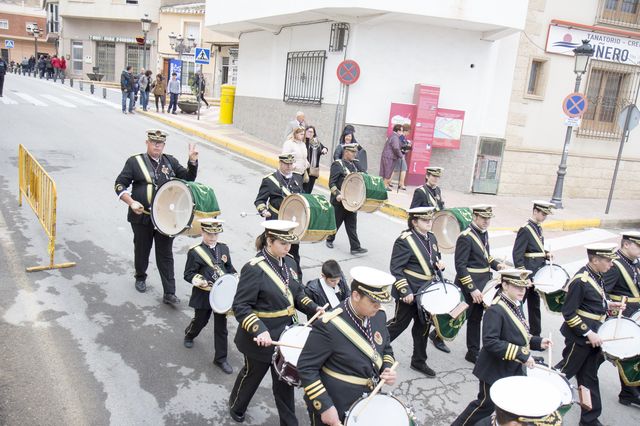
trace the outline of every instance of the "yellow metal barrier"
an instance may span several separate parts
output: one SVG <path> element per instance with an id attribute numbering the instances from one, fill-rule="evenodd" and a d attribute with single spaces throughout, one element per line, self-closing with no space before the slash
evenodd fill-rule
<path id="1" fill-rule="evenodd" d="M 30 267 L 26 268 L 27 272 L 38 271 L 75 266 L 76 262 L 70 262 L 58 264 L 54 264 L 54 259 L 56 232 L 56 213 L 57 195 L 55 183 L 44 169 L 21 143 L 19 146 L 19 159 L 18 163 L 19 177 L 19 205 L 22 206 L 22 197 L 24 196 L 36 214 L 46 233 L 49 238 L 48 250 L 50 257 L 50 261 L 49 265 Z"/>

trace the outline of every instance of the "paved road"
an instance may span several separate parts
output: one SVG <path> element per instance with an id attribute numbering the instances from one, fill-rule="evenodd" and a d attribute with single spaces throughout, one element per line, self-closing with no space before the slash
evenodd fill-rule
<path id="1" fill-rule="evenodd" d="M 190 351 L 182 346 L 183 331 L 193 312 L 186 304 L 191 286 L 178 279 L 178 296 L 184 301 L 177 309 L 161 303 L 162 290 L 154 264 L 150 266 L 149 292 L 139 295 L 132 286 L 132 234 L 126 219 L 126 208 L 113 194 L 113 182 L 127 157 L 144 149 L 144 131 L 149 128 L 160 127 L 171 133 L 165 150 L 186 162 L 188 144 L 199 141 L 142 116 L 123 115 L 113 94 L 106 100 L 54 83 L 7 74 L 4 98 L 0 98 L 0 309 L 0 424 L 102 425 L 175 424 L 229 424 L 225 404 L 235 376 L 227 376 L 212 366 L 213 330 L 207 327 Z M 392 390 L 397 397 L 411 404 L 422 424 L 448 425 L 477 393 L 477 381 L 471 373 L 472 365 L 464 361 L 464 331 L 451 345 L 453 353 L 447 356 L 429 347 L 429 363 L 438 373 L 437 379 L 427 379 L 408 368 L 411 344 L 408 330 L 393 345 L 400 364 L 400 383 Z M 241 218 L 239 212 L 250 211 L 258 182 L 269 170 L 260 165 L 214 147 L 201 143 L 198 180 L 215 188 L 226 222 L 222 240 L 228 243 L 237 269 L 253 255 L 252 242 L 261 229 L 256 216 Z M 77 261 L 75 268 L 26 274 L 24 267 L 47 263 L 45 234 L 28 206 L 17 206 L 17 144 L 24 143 L 56 180 L 59 192 L 57 261 Z M 314 279 L 323 260 L 333 257 L 346 269 L 361 264 L 386 268 L 394 239 L 404 227 L 400 221 L 378 214 L 361 214 L 359 226 L 363 245 L 371 250 L 368 256 L 356 258 L 350 255 L 344 230 L 339 233 L 334 251 L 321 244 L 305 244 L 301 249 L 305 279 Z M 585 262 L 582 245 L 597 241 L 617 241 L 617 232 L 596 229 L 579 232 L 547 232 L 547 242 L 561 264 L 572 273 Z M 617 404 L 618 381 L 614 366 L 605 362 L 600 371 L 604 408 L 603 422 L 608 425 L 640 425 L 640 411 Z M 248 410 L 248 425 L 278 425 L 268 377 Z M 557 361 L 561 354 L 560 316 L 543 313 L 543 333 L 552 332 L 557 343 L 552 354 Z M 508 255 L 514 236 L 511 232 L 494 232 L 491 241 L 494 256 Z M 180 236 L 175 241 L 176 277 L 180 277 L 188 248 L 196 242 Z M 301 392 L 296 391 L 300 424 L 308 424 Z M 243 360 L 231 342 L 230 361 L 237 372 Z M 568 424 L 577 424 L 578 409 L 574 407 L 566 418 Z M 230 342 L 238 323 L 229 319 Z M 448 275 L 452 275 L 453 256 L 447 255 Z"/>

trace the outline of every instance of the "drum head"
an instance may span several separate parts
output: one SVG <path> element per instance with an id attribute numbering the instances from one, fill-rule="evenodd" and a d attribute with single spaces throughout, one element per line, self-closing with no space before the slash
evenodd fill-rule
<path id="1" fill-rule="evenodd" d="M 487 308 L 491 306 L 498 292 L 499 287 L 496 287 L 502 282 L 498 279 L 492 279 L 486 283 L 483 292 L 483 303 Z"/>
<path id="2" fill-rule="evenodd" d="M 425 289 L 425 293 L 420 296 L 420 304 L 424 310 L 434 315 L 446 314 L 450 312 L 461 302 L 462 296 L 461 292 L 457 286 L 450 283 L 438 282 L 434 282 Z"/>
<path id="3" fill-rule="evenodd" d="M 640 326 L 630 318 L 611 318 L 604 322 L 597 332 L 600 337 L 605 340 L 613 338 L 615 333 L 615 338 L 632 337 L 622 340 L 603 341 L 602 349 L 606 354 L 613 358 L 622 360 L 634 357 L 640 354 Z"/>
<path id="4" fill-rule="evenodd" d="M 366 191 L 364 179 L 360 173 L 351 173 L 345 177 L 340 191 L 343 197 L 342 204 L 345 209 L 353 212 L 359 210 L 364 204 L 366 200 Z"/>
<path id="5" fill-rule="evenodd" d="M 536 377 L 526 376 L 512 376 L 500 379 L 491 386 L 490 393 L 491 400 L 498 406 L 505 411 L 517 414 L 524 417 L 540 417 L 548 415 L 561 406 L 561 396 L 559 391 L 554 387 L 550 387 L 549 383 Z M 523 392 L 526 392 L 526 398 L 523 398 Z"/>
<path id="6" fill-rule="evenodd" d="M 450 212 L 444 210 L 435 213 L 432 226 L 432 231 L 435 235 L 437 239 L 440 251 L 444 253 L 454 253 L 457 238 L 461 231 L 459 223 L 456 217 Z"/>
<path id="7" fill-rule="evenodd" d="M 310 216 L 310 209 L 307 200 L 302 196 L 298 194 L 293 194 L 286 197 L 281 204 L 278 216 L 280 220 L 287 220 L 297 222 L 298 226 L 294 229 L 294 233 L 301 239 L 309 226 Z"/>
<path id="8" fill-rule="evenodd" d="M 151 218 L 154 225 L 162 234 L 172 237 L 181 233 L 190 225 L 193 219 L 195 203 L 191 191 L 181 180 L 170 180 L 161 186 L 157 191 L 152 201 L 151 210 Z"/>
<path id="9" fill-rule="evenodd" d="M 640 310 L 637 311 L 631 315 L 630 319 L 639 324 L 640 324 Z"/>
<path id="10" fill-rule="evenodd" d="M 573 392 L 570 384 L 565 377 L 561 376 L 559 373 L 546 370 L 539 368 L 525 368 L 527 376 L 531 377 L 535 377 L 547 382 L 560 392 L 561 400 L 561 405 L 570 405 L 573 401 Z"/>
<path id="11" fill-rule="evenodd" d="M 570 278 L 567 272 L 561 266 L 554 264 L 547 264 L 537 271 L 532 280 L 535 285 L 537 290 L 544 293 L 551 293 L 559 290 L 563 288 L 569 280 Z"/>
<path id="12" fill-rule="evenodd" d="M 312 328 L 299 325 L 285 329 L 279 339 L 280 342 L 302 347 L 305 344 L 310 332 Z M 285 361 L 292 365 L 296 366 L 302 350 L 290 347 L 280 346 L 279 349 Z"/>
<path id="13" fill-rule="evenodd" d="M 362 426 L 381 425 L 408 426 L 413 423 L 404 404 L 394 397 L 389 395 L 378 393 L 364 406 L 367 397 L 362 397 L 353 404 L 349 410 L 345 419 L 345 426 Z"/>
<path id="14" fill-rule="evenodd" d="M 226 313 L 231 309 L 238 285 L 238 279 L 235 275 L 225 274 L 216 280 L 209 294 L 209 300 L 212 310 L 216 313 Z"/>

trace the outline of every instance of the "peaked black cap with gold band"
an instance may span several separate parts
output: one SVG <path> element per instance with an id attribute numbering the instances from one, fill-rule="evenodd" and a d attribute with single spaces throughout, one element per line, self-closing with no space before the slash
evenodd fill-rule
<path id="1" fill-rule="evenodd" d="M 203 218 L 198 220 L 201 226 L 202 231 L 208 233 L 212 234 L 223 233 L 223 226 L 224 220 L 212 218 Z"/>
<path id="2" fill-rule="evenodd" d="M 265 232 L 267 235 L 286 242 L 293 244 L 299 243 L 298 236 L 293 232 L 298 225 L 298 223 L 296 222 L 285 220 L 269 220 L 261 223 L 261 225 L 265 228 Z"/>
<path id="3" fill-rule="evenodd" d="M 623 240 L 628 240 L 636 244 L 640 245 L 640 232 L 636 231 L 629 231 L 621 233 L 621 235 Z"/>
<path id="4" fill-rule="evenodd" d="M 535 200 L 531 203 L 533 203 L 533 208 L 538 210 L 548 215 L 553 214 L 553 209 L 555 209 L 555 205 L 549 202 L 544 201 L 540 200 Z"/>
<path id="5" fill-rule="evenodd" d="M 536 426 L 562 426 L 563 422 L 563 418 L 559 412 L 560 411 L 555 411 L 548 415 L 541 418 L 518 417 L 516 420 L 517 421 L 524 424 L 530 424 Z"/>
<path id="6" fill-rule="evenodd" d="M 147 130 L 146 135 L 147 133 L 147 139 L 152 142 L 166 142 L 167 137 L 167 133 L 161 130 L 157 129 L 149 129 L 151 130 Z"/>
<path id="7" fill-rule="evenodd" d="M 618 258 L 616 252 L 618 248 L 616 244 L 604 243 L 596 243 L 585 246 L 588 255 L 601 257 L 614 260 Z"/>
<path id="8" fill-rule="evenodd" d="M 482 204 L 478 204 L 470 207 L 471 208 L 474 215 L 477 215 L 484 218 L 490 218 L 494 217 L 493 211 L 492 210 L 493 206 L 491 205 Z"/>
<path id="9" fill-rule="evenodd" d="M 381 303 L 386 303 L 392 301 L 391 292 L 391 286 L 395 281 L 395 277 L 386 272 L 373 268 L 365 266 L 356 266 L 349 271 L 352 278 L 352 283 L 357 284 L 357 290 L 364 294 L 372 300 Z"/>
<path id="10" fill-rule="evenodd" d="M 425 177 L 428 177 L 426 176 L 430 175 L 438 177 L 441 177 L 443 172 L 444 168 L 440 167 L 427 167 L 426 169 L 426 173 Z"/>
<path id="11" fill-rule="evenodd" d="M 295 158 L 294 154 L 290 153 L 284 153 L 286 154 L 281 154 L 278 156 L 279 160 L 280 161 L 287 164 L 292 164 L 295 162 Z"/>
<path id="12" fill-rule="evenodd" d="M 521 287 L 528 287 L 528 282 L 527 277 L 533 272 L 529 270 L 519 269 L 504 269 L 497 272 L 501 275 L 501 280 L 506 283 Z"/>
<path id="13" fill-rule="evenodd" d="M 359 145 L 356 143 L 348 143 L 343 145 L 343 150 L 355 152 L 357 152 L 358 148 Z"/>
<path id="14" fill-rule="evenodd" d="M 408 217 L 411 219 L 432 219 L 435 212 L 435 207 L 416 207 L 407 210 Z"/>

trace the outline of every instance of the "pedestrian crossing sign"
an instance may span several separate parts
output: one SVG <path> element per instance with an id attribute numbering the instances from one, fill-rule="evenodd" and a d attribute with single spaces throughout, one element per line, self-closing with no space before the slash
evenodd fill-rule
<path id="1" fill-rule="evenodd" d="M 14 48 L 14 40 L 5 39 L 5 48 L 9 49 L 10 48 Z"/>
<path id="2" fill-rule="evenodd" d="M 209 64 L 210 62 L 210 49 L 196 47 L 195 50 L 195 63 L 202 64 Z"/>

